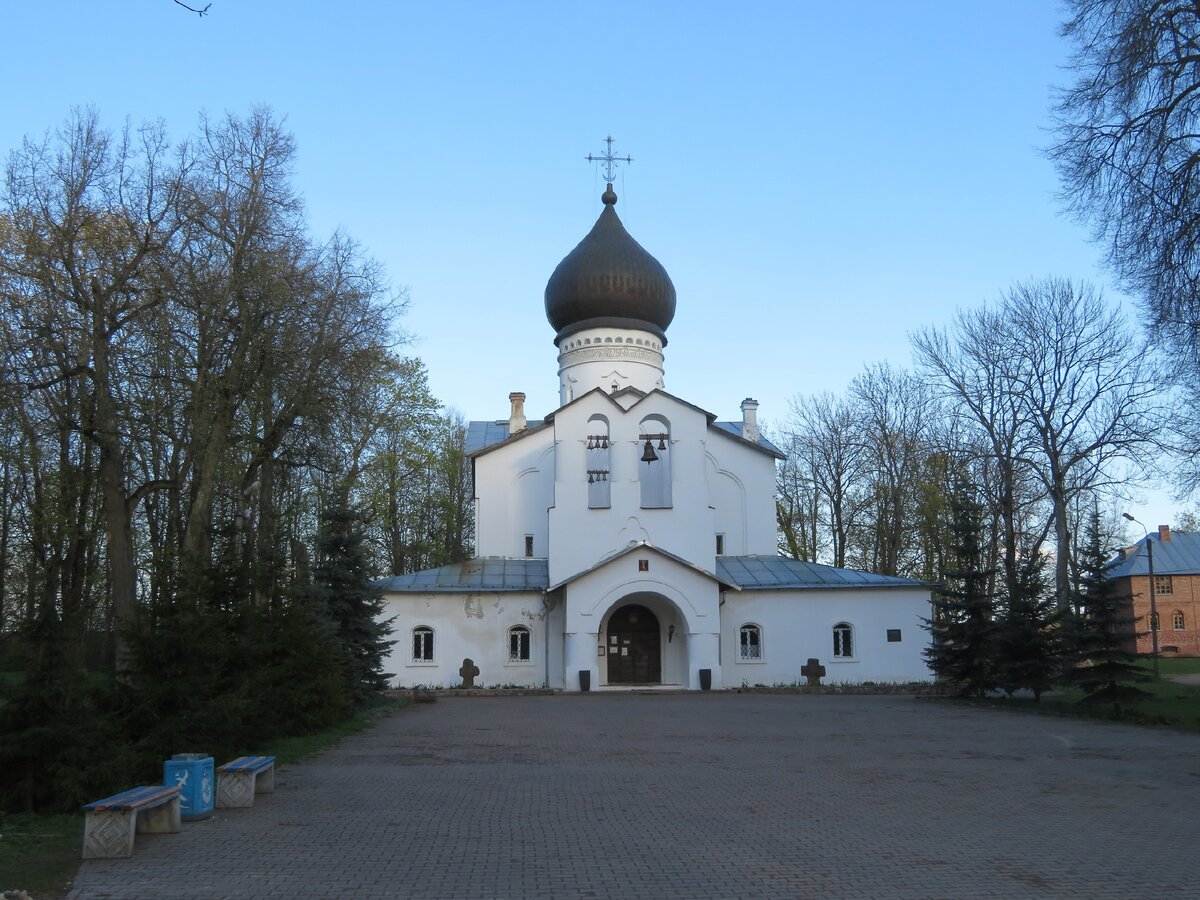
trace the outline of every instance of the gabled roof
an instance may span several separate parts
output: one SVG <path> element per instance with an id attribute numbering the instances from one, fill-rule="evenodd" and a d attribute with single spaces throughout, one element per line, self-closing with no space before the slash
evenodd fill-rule
<path id="1" fill-rule="evenodd" d="M 853 589 L 876 588 L 924 588 L 929 586 L 920 580 L 888 576 L 766 555 L 722 556 L 717 558 L 717 571 L 720 578 L 733 582 L 744 590 L 783 589 Z"/>
<path id="2" fill-rule="evenodd" d="M 549 590 L 556 590 L 593 572 L 606 566 L 612 562 L 631 553 L 648 550 L 670 559 L 677 563 L 719 583 L 726 587 L 738 590 L 738 586 L 731 581 L 722 578 L 718 575 L 701 567 L 695 563 L 645 541 L 637 541 L 604 557 L 593 565 L 572 575 L 549 588 Z"/>
<path id="3" fill-rule="evenodd" d="M 1134 545 L 1124 558 L 1112 562 L 1107 572 L 1109 579 L 1149 574 L 1149 562 L 1146 544 L 1148 540 L 1153 542 L 1153 562 L 1155 575 L 1200 574 L 1200 532 L 1170 532 L 1170 540 L 1163 542 L 1158 535 L 1150 535 Z"/>
<path id="4" fill-rule="evenodd" d="M 658 394 L 677 402 L 705 416 L 708 426 L 717 428 L 731 436 L 743 440 L 743 423 L 739 421 L 717 422 L 715 415 L 668 392 L 658 389 L 646 393 L 632 387 L 627 387 L 611 394 L 599 388 L 593 388 L 546 416 L 544 420 L 529 420 L 525 429 L 513 435 L 509 435 L 509 419 L 468 422 L 464 451 L 470 458 L 512 440 L 516 440 L 541 430 L 554 422 L 555 416 L 564 409 L 582 401 L 594 393 L 609 400 L 624 413 L 631 412 L 648 397 Z M 787 456 L 771 442 L 760 434 L 757 444 L 751 444 L 781 460 Z M 616 403 L 614 397 L 629 395 L 638 397 L 628 410 Z"/>
<path id="5" fill-rule="evenodd" d="M 510 441 L 518 440 L 547 427 L 549 420 L 528 420 L 526 428 L 514 434 L 509 435 L 509 419 L 490 421 L 472 421 L 468 423 L 467 433 L 464 442 L 464 452 L 469 457 L 477 456 L 483 451 L 493 449 Z"/>
<path id="6" fill-rule="evenodd" d="M 503 591 L 524 592 L 545 590 L 548 582 L 548 561 L 544 559 L 486 557 L 378 580 L 374 584 L 385 593 L 484 592 L 498 592 Z"/>
<path id="7" fill-rule="evenodd" d="M 712 422 L 711 426 L 721 430 L 739 439 L 744 440 L 743 435 L 744 422 L 739 421 L 726 421 L 724 422 Z M 760 449 L 767 451 L 779 459 L 786 459 L 786 455 L 770 441 L 760 433 L 756 446 Z"/>

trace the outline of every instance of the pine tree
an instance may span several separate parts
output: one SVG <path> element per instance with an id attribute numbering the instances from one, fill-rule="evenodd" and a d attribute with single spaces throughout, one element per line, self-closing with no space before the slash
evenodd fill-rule
<path id="1" fill-rule="evenodd" d="M 368 562 L 357 515 L 351 509 L 339 505 L 323 513 L 317 540 L 317 560 L 307 595 L 329 619 L 348 657 L 347 683 L 352 697 L 359 703 L 372 693 L 387 688 L 390 673 L 383 673 L 383 661 L 393 641 L 387 640 L 392 620 L 380 619 L 385 607 L 380 593 L 368 579 Z"/>
<path id="2" fill-rule="evenodd" d="M 1071 664 L 1062 675 L 1063 682 L 1083 690 L 1083 703 L 1111 703 L 1116 717 L 1121 715 L 1122 703 L 1148 696 L 1147 692 L 1134 685 L 1152 678 L 1136 661 L 1143 657 L 1131 649 L 1136 636 L 1137 619 L 1133 616 L 1127 601 L 1116 593 L 1114 585 L 1106 576 L 1106 554 L 1101 546 L 1099 512 L 1093 508 L 1085 537 L 1085 544 L 1080 556 L 1081 588 L 1074 599 L 1075 610 L 1068 615 L 1063 627 L 1066 657 Z"/>
<path id="3" fill-rule="evenodd" d="M 1006 693 L 1011 694 L 1020 689 L 1032 690 L 1036 701 L 1056 683 L 1062 664 L 1058 625 L 1060 619 L 1056 599 L 1047 592 L 1043 557 L 1030 556 L 1019 572 L 1018 582 L 1006 600 L 1004 614 L 997 626 L 995 647 L 996 653 L 997 680 Z"/>
<path id="4" fill-rule="evenodd" d="M 993 572 L 983 568 L 983 528 L 981 507 L 968 486 L 960 482 L 951 503 L 952 539 L 950 554 L 954 568 L 943 573 L 942 584 L 935 593 L 933 619 L 924 620 L 933 640 L 925 655 L 928 665 L 943 680 L 959 684 L 962 696 L 982 696 L 995 685 L 994 667 L 996 627 L 995 618 L 996 600 L 990 588 Z"/>

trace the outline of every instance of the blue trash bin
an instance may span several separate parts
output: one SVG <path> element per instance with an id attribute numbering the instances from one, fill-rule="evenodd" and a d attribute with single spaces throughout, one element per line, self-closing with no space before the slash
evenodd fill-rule
<path id="1" fill-rule="evenodd" d="M 180 785 L 182 789 L 180 795 L 181 818 L 185 821 L 193 821 L 206 818 L 213 814 L 214 804 L 214 762 L 211 756 L 195 753 L 175 754 L 164 763 L 164 785 L 169 786 Z"/>

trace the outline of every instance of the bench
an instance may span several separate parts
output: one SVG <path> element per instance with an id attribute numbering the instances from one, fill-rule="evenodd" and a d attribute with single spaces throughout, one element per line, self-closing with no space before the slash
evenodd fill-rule
<path id="1" fill-rule="evenodd" d="M 217 807 L 224 808 L 252 807 L 256 793 L 272 793 L 274 789 L 274 756 L 243 756 L 219 767 Z"/>
<path id="2" fill-rule="evenodd" d="M 178 833 L 181 827 L 180 786 L 141 786 L 83 806 L 85 819 L 83 859 L 132 857 L 136 833 Z"/>

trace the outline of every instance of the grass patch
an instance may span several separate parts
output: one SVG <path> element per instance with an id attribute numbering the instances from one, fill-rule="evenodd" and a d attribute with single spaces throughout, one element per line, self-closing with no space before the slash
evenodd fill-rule
<path id="1" fill-rule="evenodd" d="M 406 697 L 379 697 L 359 711 L 350 719 L 317 733 L 279 739 L 273 742 L 268 752 L 277 757 L 277 764 L 295 763 L 336 744 L 346 737 L 366 730 L 379 719 L 412 704 L 411 699 Z"/>
<path id="2" fill-rule="evenodd" d="M 64 897 L 69 889 L 81 857 L 83 829 L 83 815 L 77 813 L 50 815 L 0 814 L 0 892 L 8 890 L 24 890 L 38 900 Z"/>
<path id="3" fill-rule="evenodd" d="M 1200 673 L 1200 658 L 1194 657 L 1159 657 L 1160 674 L 1164 676 Z M 1144 667 L 1149 670 L 1153 668 L 1152 661 L 1144 661 Z"/>
<path id="4" fill-rule="evenodd" d="M 0 813 L 0 892 L 24 890 L 37 900 L 56 900 L 65 896 L 81 862 L 83 819 L 82 813 L 48 815 L 21 815 Z M 274 754 L 280 764 L 293 763 L 334 745 L 347 736 L 364 731 L 379 719 L 411 704 L 410 698 L 380 697 L 346 721 L 314 734 L 285 738 L 273 742 L 269 748 L 260 751 Z"/>
<path id="5" fill-rule="evenodd" d="M 1136 685 L 1151 695 L 1136 702 L 1123 705 L 1121 717 L 1115 716 L 1111 704 L 1097 703 L 1081 703 L 1082 692 L 1073 689 L 1043 697 L 1039 704 L 1027 697 L 991 699 L 979 702 L 1006 708 L 1141 725 L 1163 726 L 1185 731 L 1200 733 L 1200 686 L 1179 684 L 1164 678 Z M 1182 663 L 1196 661 L 1179 659 L 1169 661 Z M 1168 672 L 1164 667 L 1163 674 L 1183 674 L 1183 672 Z"/>

